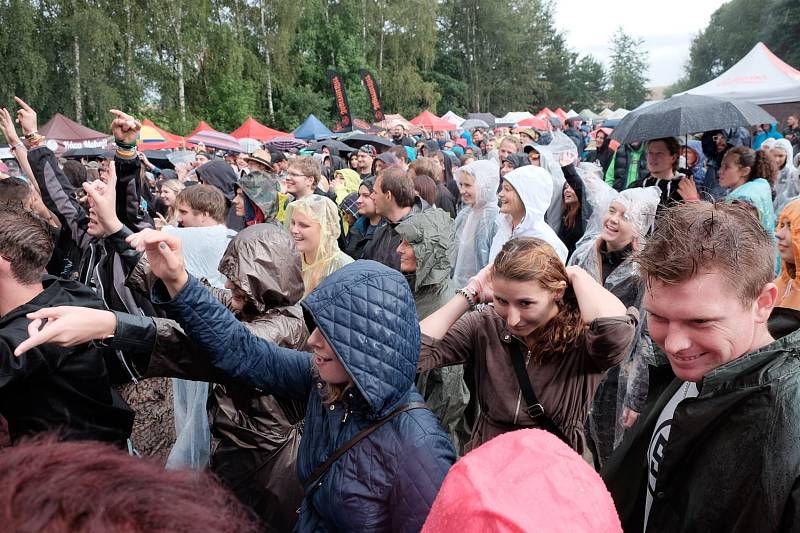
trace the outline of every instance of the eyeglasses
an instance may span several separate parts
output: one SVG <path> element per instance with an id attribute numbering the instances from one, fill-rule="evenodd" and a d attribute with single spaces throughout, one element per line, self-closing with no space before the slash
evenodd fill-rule
<path id="1" fill-rule="evenodd" d="M 532 161 L 537 161 L 540 159 L 540 155 L 537 153 L 533 152 L 529 154 L 529 159 Z"/>
<path id="2" fill-rule="evenodd" d="M 725 137 L 721 134 L 714 134 L 716 135 L 712 136 L 712 140 L 717 141 L 725 139 L 723 138 Z"/>

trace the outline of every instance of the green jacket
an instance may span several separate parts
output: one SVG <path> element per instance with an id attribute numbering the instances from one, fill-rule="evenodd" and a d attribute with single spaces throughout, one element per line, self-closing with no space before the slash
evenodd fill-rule
<path id="1" fill-rule="evenodd" d="M 800 330 L 800 313 L 790 311 L 783 313 L 784 329 L 792 332 L 763 348 L 719 367 L 706 375 L 698 398 L 684 400 L 675 410 L 671 432 L 660 467 L 646 533 L 689 532 L 761 533 L 795 531 L 800 523 Z M 645 494 L 648 479 L 647 450 L 657 420 L 664 406 L 681 385 L 668 366 L 650 368 L 650 397 L 640 420 L 626 435 L 622 443 L 611 456 L 601 474 L 615 501 L 625 532 L 641 532 L 644 524 Z M 784 327 L 788 314 L 793 326 Z M 769 325 L 776 337 L 772 318 Z"/>
<path id="2" fill-rule="evenodd" d="M 396 226 L 397 233 L 412 246 L 417 262 L 416 273 L 406 275 L 414 294 L 418 318 L 422 320 L 446 304 L 455 294 L 450 282 L 450 275 L 455 262 L 457 247 L 454 222 L 448 213 L 438 208 L 431 208 L 411 216 Z M 459 455 L 463 452 L 463 447 L 470 435 L 464 423 L 464 414 L 470 395 L 463 378 L 464 373 L 463 364 L 419 373 L 417 380 L 417 387 L 445 430 L 450 436 Z"/>

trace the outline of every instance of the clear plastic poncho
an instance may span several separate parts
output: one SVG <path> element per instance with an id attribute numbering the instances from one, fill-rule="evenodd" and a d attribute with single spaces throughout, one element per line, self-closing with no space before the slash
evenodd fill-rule
<path id="1" fill-rule="evenodd" d="M 311 194 L 289 204 L 286 209 L 286 227 L 290 228 L 292 214 L 296 211 L 301 213 L 320 225 L 320 235 L 319 244 L 312 263 L 306 263 L 306 254 L 303 254 L 302 264 L 303 278 L 305 287 L 304 298 L 314 290 L 324 278 L 345 265 L 350 263 L 354 260 L 340 250 L 337 240 L 341 232 L 339 211 L 336 205 L 327 197 L 315 194 Z"/>
<path id="2" fill-rule="evenodd" d="M 475 185 L 475 202 L 473 206 L 464 206 L 455 219 L 455 229 L 458 248 L 452 280 L 455 287 L 460 288 L 466 285 L 469 279 L 488 264 L 492 241 L 496 232 L 496 221 L 499 210 L 497 203 L 497 192 L 499 181 L 499 166 L 494 160 L 477 160 L 457 170 L 455 178 L 459 186 L 462 173 L 468 173 L 474 177 Z"/>
<path id="3" fill-rule="evenodd" d="M 533 143 L 531 146 L 540 154 L 540 162 L 539 167 L 547 171 L 550 175 L 552 179 L 553 185 L 551 200 L 545 215 L 545 220 L 558 235 L 562 222 L 562 193 L 564 184 L 566 181 L 560 163 L 560 157 L 565 152 L 569 152 L 574 156 L 573 161 L 577 161 L 577 151 L 573 142 L 562 133 L 558 132 L 561 136 L 555 136 L 552 144 L 545 146 Z M 564 144 L 564 138 L 569 145 Z"/>
<path id="4" fill-rule="evenodd" d="M 793 159 L 793 149 L 791 143 L 786 139 L 777 139 L 772 143 L 771 150 L 782 150 L 786 155 L 786 161 L 783 168 L 779 169 L 779 173 L 775 187 L 774 211 L 776 215 L 780 213 L 786 205 L 800 194 L 800 185 L 798 182 L 798 170 L 795 166 Z"/>
<path id="5" fill-rule="evenodd" d="M 645 284 L 639 273 L 638 265 L 627 258 L 607 276 L 603 286 L 621 300 L 626 307 L 636 307 L 640 312 L 640 319 L 631 351 L 619 365 L 609 370 L 598 388 L 591 408 L 588 424 L 597 464 L 602 467 L 604 462 L 616 446 L 621 442 L 625 429 L 622 423 L 625 408 L 640 412 L 647 396 L 648 386 L 648 365 L 654 361 L 652 342 L 645 332 L 646 316 L 642 308 Z M 625 208 L 624 218 L 632 224 L 637 248 L 642 246 L 655 221 L 655 216 L 660 200 L 660 189 L 656 187 L 627 189 L 618 194 L 604 182 L 605 188 L 595 182 L 596 176 L 583 173 L 585 196 L 593 205 L 594 210 L 587 228 L 586 238 L 581 240 L 570 260 L 570 265 L 580 266 L 599 282 L 603 282 L 600 233 L 603 219 L 611 203 L 616 203 Z"/>

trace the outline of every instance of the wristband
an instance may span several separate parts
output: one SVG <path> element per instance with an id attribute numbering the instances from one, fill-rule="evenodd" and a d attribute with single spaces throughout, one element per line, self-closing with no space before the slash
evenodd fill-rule
<path id="1" fill-rule="evenodd" d="M 38 131 L 34 131 L 30 133 L 23 136 L 27 140 L 29 140 L 38 136 L 40 136 L 39 135 Z"/>
<path id="2" fill-rule="evenodd" d="M 115 140 L 115 143 L 119 149 L 128 150 L 134 150 L 136 147 L 136 143 L 130 144 L 124 142 L 119 140 Z"/>
<path id="3" fill-rule="evenodd" d="M 23 148 L 24 150 L 25 146 L 24 143 L 21 141 L 18 142 L 9 148 L 13 152 L 15 152 L 17 148 Z"/>
<path id="4" fill-rule="evenodd" d="M 466 299 L 469 306 L 470 311 L 476 310 L 477 303 L 475 298 L 475 294 L 473 289 L 468 288 L 464 288 L 456 290 L 456 294 L 460 294 Z"/>

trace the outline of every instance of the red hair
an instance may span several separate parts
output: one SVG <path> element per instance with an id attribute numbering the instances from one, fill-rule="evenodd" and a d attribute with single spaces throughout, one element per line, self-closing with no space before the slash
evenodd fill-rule
<path id="1" fill-rule="evenodd" d="M 0 451 L 0 522 L 4 531 L 24 531 L 28 533 L 87 533 L 101 531 L 133 533 L 204 532 L 258 532 L 256 523 L 239 502 L 210 475 L 190 470 L 165 470 L 153 460 L 132 457 L 111 445 L 95 442 L 58 442 L 54 435 L 37 437 Z"/>

